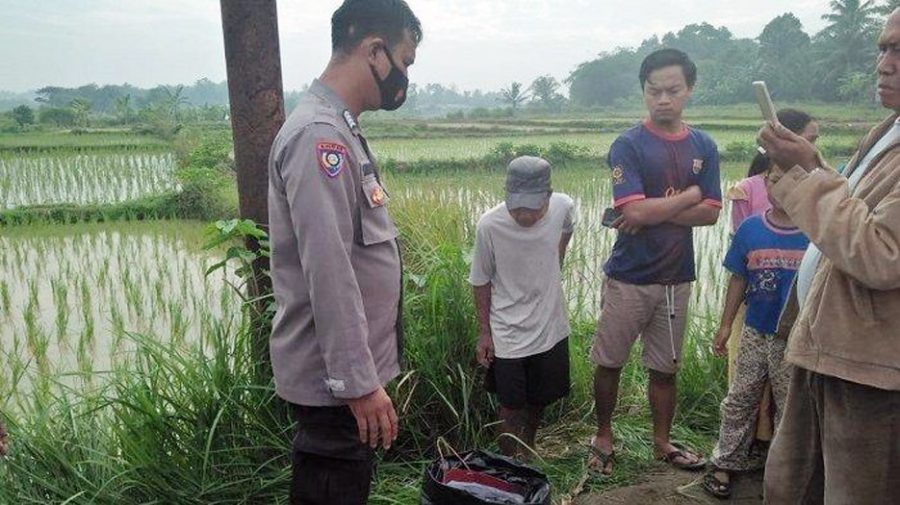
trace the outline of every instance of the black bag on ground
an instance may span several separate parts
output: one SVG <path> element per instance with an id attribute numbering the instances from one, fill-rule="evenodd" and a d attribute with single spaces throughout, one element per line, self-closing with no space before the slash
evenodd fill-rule
<path id="1" fill-rule="evenodd" d="M 482 451 L 471 451 L 447 458 L 441 458 L 429 465 L 425 471 L 421 500 L 421 505 L 549 505 L 551 491 L 548 479 L 543 473 L 533 468 L 506 457 Z"/>

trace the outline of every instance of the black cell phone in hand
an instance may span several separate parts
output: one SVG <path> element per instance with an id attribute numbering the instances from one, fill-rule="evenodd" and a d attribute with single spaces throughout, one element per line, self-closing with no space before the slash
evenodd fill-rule
<path id="1" fill-rule="evenodd" d="M 613 207 L 608 207 L 610 208 L 606 208 L 603 214 L 601 224 L 605 227 L 611 228 L 614 222 L 622 216 L 621 211 Z"/>

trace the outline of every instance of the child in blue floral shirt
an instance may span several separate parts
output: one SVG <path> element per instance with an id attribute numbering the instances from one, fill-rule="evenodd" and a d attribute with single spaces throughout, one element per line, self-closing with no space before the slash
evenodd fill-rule
<path id="1" fill-rule="evenodd" d="M 731 478 L 733 473 L 761 468 L 764 463 L 750 451 L 755 438 L 756 416 L 767 379 L 771 382 L 776 409 L 775 424 L 777 430 L 788 387 L 790 366 L 784 359 L 786 340 L 775 335 L 779 317 L 788 297 L 790 289 L 809 242 L 808 238 L 794 225 L 783 209 L 773 202 L 774 207 L 764 214 L 749 218 L 738 228 L 723 265 L 731 272 L 721 324 L 714 342 L 714 351 L 719 356 L 727 356 L 727 344 L 734 319 L 742 302 L 746 301 L 747 311 L 736 363 L 735 378 L 721 407 L 721 423 L 719 439 L 711 459 L 711 468 L 703 480 L 704 490 L 717 497 L 725 498 L 731 495 Z"/>

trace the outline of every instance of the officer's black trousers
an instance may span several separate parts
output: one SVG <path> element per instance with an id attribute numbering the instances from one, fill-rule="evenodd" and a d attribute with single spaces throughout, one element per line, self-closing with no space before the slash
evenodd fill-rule
<path id="1" fill-rule="evenodd" d="M 359 442 L 357 424 L 348 407 L 309 407 L 293 405 L 294 413 L 299 426 L 294 440 L 292 454 L 293 465 L 290 501 L 291 505 L 366 505 L 374 469 L 375 452 Z"/>

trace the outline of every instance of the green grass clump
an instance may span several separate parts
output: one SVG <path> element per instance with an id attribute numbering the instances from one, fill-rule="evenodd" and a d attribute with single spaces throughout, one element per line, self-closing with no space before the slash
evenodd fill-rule
<path id="1" fill-rule="evenodd" d="M 283 495 L 287 477 L 291 420 L 283 403 L 275 400 L 272 385 L 255 385 L 250 378 L 254 372 L 247 350 L 247 335 L 223 330 L 209 336 L 214 348 L 208 353 L 158 343 L 155 338 L 127 335 L 135 350 L 122 365 L 99 376 L 100 386 L 94 391 L 74 390 L 57 378 L 50 391 L 21 400 L 15 411 L 3 412 L 15 440 L 13 454 L 0 464 L 0 503 L 85 503 L 274 503 Z"/>

